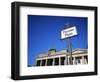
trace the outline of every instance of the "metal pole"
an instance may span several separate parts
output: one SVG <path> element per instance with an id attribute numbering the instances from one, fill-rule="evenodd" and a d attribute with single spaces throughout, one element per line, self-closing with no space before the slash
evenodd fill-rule
<path id="1" fill-rule="evenodd" d="M 71 65 L 73 64 L 72 55 L 72 46 L 71 41 L 71 37 L 69 37 L 68 40 L 68 46 L 69 50 L 70 58 L 69 60 Z"/>
<path id="2" fill-rule="evenodd" d="M 68 65 L 68 59 L 67 54 L 66 52 L 65 61 L 65 65 Z"/>

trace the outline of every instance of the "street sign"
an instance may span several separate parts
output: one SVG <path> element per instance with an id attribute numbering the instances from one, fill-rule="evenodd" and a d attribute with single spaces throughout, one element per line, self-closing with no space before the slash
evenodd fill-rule
<path id="1" fill-rule="evenodd" d="M 61 39 L 67 38 L 70 37 L 77 35 L 77 31 L 75 26 L 68 28 L 61 31 Z"/>

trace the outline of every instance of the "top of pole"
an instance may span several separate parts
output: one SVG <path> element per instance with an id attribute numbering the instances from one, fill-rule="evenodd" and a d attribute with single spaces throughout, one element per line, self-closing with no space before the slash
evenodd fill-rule
<path id="1" fill-rule="evenodd" d="M 67 23 L 64 25 L 64 29 L 69 28 L 74 26 L 76 26 L 69 23 Z"/>

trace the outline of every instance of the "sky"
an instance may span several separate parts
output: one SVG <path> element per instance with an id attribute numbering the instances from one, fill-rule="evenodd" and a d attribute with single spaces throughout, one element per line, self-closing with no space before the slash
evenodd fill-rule
<path id="1" fill-rule="evenodd" d="M 28 65 L 34 65 L 36 62 L 36 57 L 41 53 L 49 52 L 47 51 L 50 49 L 56 49 L 57 51 L 60 50 L 67 49 L 68 43 L 67 38 L 62 40 L 61 37 L 61 30 L 63 30 L 64 29 L 66 24 L 72 25 L 76 26 L 76 28 L 78 35 L 71 38 L 72 46 L 73 49 L 80 48 L 87 48 L 87 42 L 88 42 L 87 38 L 88 38 L 87 36 L 88 32 L 87 28 L 88 22 L 88 18 L 86 17 L 78 17 L 62 16 L 50 16 L 34 15 L 28 15 Z"/>

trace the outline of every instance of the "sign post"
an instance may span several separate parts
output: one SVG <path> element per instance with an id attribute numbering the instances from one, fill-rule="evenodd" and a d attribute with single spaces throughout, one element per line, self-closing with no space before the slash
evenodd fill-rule
<path id="1" fill-rule="evenodd" d="M 73 64 L 72 55 L 72 48 L 71 37 L 69 37 L 68 40 L 69 45 L 68 45 L 70 57 L 69 61 L 71 65 Z"/>
<path id="2" fill-rule="evenodd" d="M 63 39 L 67 38 L 68 42 L 68 46 L 70 57 L 69 61 L 71 65 L 73 64 L 72 55 L 72 45 L 71 40 L 72 36 L 78 35 L 77 34 L 76 27 L 74 26 L 69 26 L 69 27 L 61 31 L 61 39 Z M 67 55 L 66 53 L 66 57 L 67 59 Z"/>

